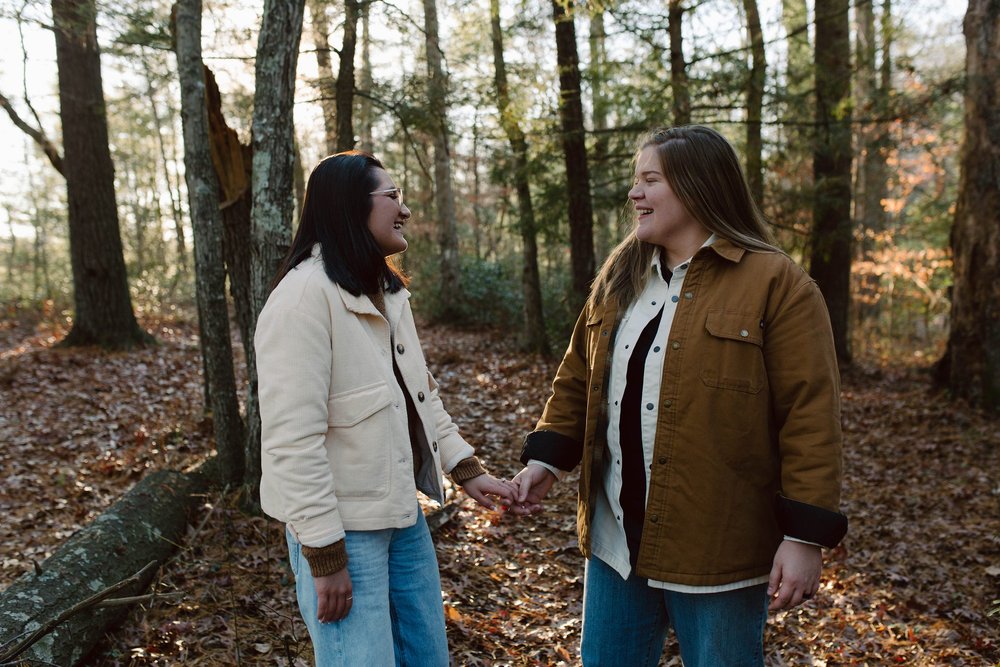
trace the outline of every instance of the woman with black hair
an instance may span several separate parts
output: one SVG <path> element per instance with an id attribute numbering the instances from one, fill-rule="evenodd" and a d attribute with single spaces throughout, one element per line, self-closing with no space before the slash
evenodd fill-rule
<path id="1" fill-rule="evenodd" d="M 262 430 L 261 504 L 265 512 L 285 524 L 299 607 L 312 638 L 317 666 L 396 665 L 443 666 L 449 662 L 438 570 L 432 539 L 415 496 L 417 490 L 443 503 L 443 471 L 484 507 L 494 509 L 493 495 L 508 506 L 513 498 L 512 486 L 487 474 L 445 410 L 423 356 L 408 301 L 407 279 L 388 258 L 408 248 L 402 231 L 411 216 L 400 191 L 378 160 L 368 153 L 352 151 L 324 158 L 309 177 L 299 228 L 258 321 L 255 337 Z"/>

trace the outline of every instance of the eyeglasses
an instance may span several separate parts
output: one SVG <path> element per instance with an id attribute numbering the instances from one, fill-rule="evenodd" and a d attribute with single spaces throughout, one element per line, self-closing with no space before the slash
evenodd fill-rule
<path id="1" fill-rule="evenodd" d="M 397 187 L 370 192 L 369 195 L 379 195 L 388 197 L 397 201 L 401 208 L 403 204 L 403 191 Z"/>

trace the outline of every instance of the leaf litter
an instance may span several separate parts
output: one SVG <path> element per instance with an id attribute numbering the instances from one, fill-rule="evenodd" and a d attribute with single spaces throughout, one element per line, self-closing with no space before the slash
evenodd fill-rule
<path id="1" fill-rule="evenodd" d="M 934 665 L 1000 665 L 1000 421 L 928 389 L 927 368 L 896 366 L 871 369 L 860 364 L 844 374 L 845 477 L 843 507 L 852 524 L 843 545 L 827 552 L 821 593 L 800 608 L 769 617 L 765 648 L 767 665 Z M 0 470 L 0 587 L 34 568 L 64 539 L 93 519 L 151 469 L 196 467 L 212 450 L 211 420 L 205 415 L 196 325 L 182 320 L 144 320 L 161 344 L 127 354 L 51 347 L 66 332 L 56 323 L 8 315 L 0 321 Z M 133 608 L 126 623 L 107 637 L 84 664 L 94 667 L 129 665 L 312 665 L 312 648 L 296 607 L 282 526 L 267 518 L 240 513 L 234 493 L 213 492 L 206 499 L 180 550 L 160 571 L 151 590 L 163 595 Z M 575 539 L 575 472 L 554 487 L 542 515 L 525 519 L 481 509 L 459 491 L 451 496 L 459 509 L 435 534 L 453 665 L 492 667 L 578 664 L 584 566 Z M 515 351 L 504 333 L 427 326 L 421 332 L 429 364 L 440 384 L 446 407 L 492 473 L 510 478 L 519 470 L 519 449 L 546 399 L 556 363 Z M 668 640 L 660 665 L 681 665 L 675 641 Z"/>

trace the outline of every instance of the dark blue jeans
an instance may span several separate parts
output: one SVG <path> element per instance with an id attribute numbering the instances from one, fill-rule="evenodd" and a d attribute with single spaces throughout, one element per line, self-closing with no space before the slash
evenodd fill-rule
<path id="1" fill-rule="evenodd" d="M 632 573 L 626 581 L 612 568 L 597 558 L 590 558 L 586 567 L 583 622 L 582 659 L 584 667 L 656 667 L 662 653 L 668 629 L 672 627 L 677 637 L 685 667 L 763 667 L 763 632 L 767 617 L 766 583 L 720 593 L 681 593 L 649 587 L 646 579 Z"/>

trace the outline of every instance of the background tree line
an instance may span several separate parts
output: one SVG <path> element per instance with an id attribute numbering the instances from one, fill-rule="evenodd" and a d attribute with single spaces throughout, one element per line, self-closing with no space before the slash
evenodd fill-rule
<path id="1" fill-rule="evenodd" d="M 252 345 L 248 345 L 274 269 L 290 240 L 305 174 L 324 153 L 351 148 L 373 149 L 396 177 L 416 214 L 404 263 L 415 279 L 415 304 L 425 317 L 461 323 L 509 325 L 528 351 L 558 351 L 600 261 L 632 224 L 623 209 L 636 137 L 649 127 L 694 122 L 716 126 L 739 147 L 750 181 L 784 248 L 811 271 L 827 299 L 841 360 L 922 355 L 938 360 L 939 379 L 955 393 L 994 409 L 1000 404 L 998 289 L 997 158 L 997 2 L 973 0 L 966 11 L 966 61 L 959 45 L 929 55 L 912 8 L 898 0 L 742 2 L 503 0 L 461 3 L 324 0 L 265 1 L 259 13 L 223 1 L 133 2 L 97 5 L 94 0 L 4 1 L 2 18 L 21 34 L 42 28 L 54 34 L 59 113 L 39 113 L 28 91 L 0 90 L 0 104 L 29 141 L 10 153 L 20 176 L 3 178 L 8 230 L 0 255 L 5 262 L 0 299 L 11 308 L 46 307 L 72 318 L 66 344 L 143 345 L 151 341 L 135 318 L 197 303 L 210 406 L 225 480 L 253 487 L 259 469 Z M 240 410 L 228 332 L 232 307 L 252 374 L 244 411 Z M 34 56 L 21 39 L 25 80 Z"/>

